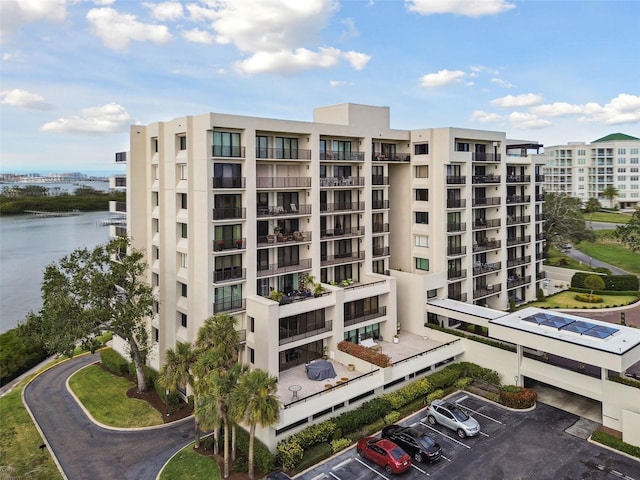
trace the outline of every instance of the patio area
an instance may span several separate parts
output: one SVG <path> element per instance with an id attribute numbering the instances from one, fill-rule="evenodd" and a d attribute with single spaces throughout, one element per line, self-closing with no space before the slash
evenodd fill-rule
<path id="1" fill-rule="evenodd" d="M 278 397 L 284 406 L 307 397 L 324 392 L 328 394 L 332 393 L 332 388 L 367 374 L 371 371 L 378 369 L 375 365 L 371 364 L 371 369 L 365 372 L 356 370 L 350 371 L 347 365 L 344 365 L 333 359 L 329 359 L 336 373 L 336 377 L 318 381 L 312 380 L 307 377 L 304 364 L 289 369 L 280 373 L 278 384 Z M 399 336 L 399 343 L 383 341 L 375 341 L 381 348 L 380 352 L 390 356 L 392 362 L 397 362 L 440 346 L 442 342 L 405 332 L 401 332 Z M 325 385 L 332 385 L 326 388 Z"/>

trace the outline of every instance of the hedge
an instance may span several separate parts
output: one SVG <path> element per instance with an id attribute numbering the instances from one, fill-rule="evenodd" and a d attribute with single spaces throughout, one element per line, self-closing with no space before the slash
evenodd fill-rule
<path id="1" fill-rule="evenodd" d="M 638 278 L 636 276 L 627 274 L 628 275 L 604 275 L 601 277 L 605 283 L 605 290 L 610 292 L 613 291 L 627 291 L 638 292 L 639 286 Z M 578 288 L 584 288 L 584 280 L 589 276 L 595 274 L 592 272 L 576 272 L 571 279 L 571 287 Z"/>
<path id="2" fill-rule="evenodd" d="M 392 365 L 391 359 L 388 355 L 375 351 L 370 348 L 344 340 L 338 343 L 338 350 L 339 350 L 373 364 L 382 368 L 388 367 Z"/>
<path id="3" fill-rule="evenodd" d="M 273 471 L 276 467 L 276 457 L 269 450 L 266 445 L 257 438 L 254 437 L 254 466 L 261 471 L 267 473 Z M 236 428 L 236 444 L 238 449 L 245 454 L 248 455 L 249 445 L 249 433 L 242 428 Z"/>
<path id="4" fill-rule="evenodd" d="M 598 430 L 596 430 L 591 437 L 592 440 L 613 448 L 616 450 L 623 452 L 636 457 L 640 458 L 640 447 L 634 446 L 630 444 L 623 442 L 621 439 Z"/>
<path id="5" fill-rule="evenodd" d="M 112 349 L 105 349 L 100 352 L 101 361 L 104 367 L 116 375 L 125 375 L 129 373 L 129 366 L 127 360 L 125 359 L 118 353 Z"/>
<path id="6" fill-rule="evenodd" d="M 19 376 L 46 359 L 48 355 L 44 346 L 35 344 L 30 338 L 20 335 L 18 329 L 14 328 L 0 335 L 0 385 L 4 385 Z"/>
<path id="7" fill-rule="evenodd" d="M 515 387 L 519 390 L 514 392 L 511 388 L 501 388 L 499 395 L 500 403 L 510 408 L 520 409 L 524 409 L 533 407 L 537 399 L 537 393 L 532 389 L 521 387 Z M 511 387 L 510 385 L 505 387 Z"/>

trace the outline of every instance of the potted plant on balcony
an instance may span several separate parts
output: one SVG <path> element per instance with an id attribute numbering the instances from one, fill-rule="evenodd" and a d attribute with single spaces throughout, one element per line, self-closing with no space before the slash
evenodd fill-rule
<path id="1" fill-rule="evenodd" d="M 397 334 L 396 333 L 393 337 L 393 343 L 399 343 L 399 335 Z"/>
<path id="2" fill-rule="evenodd" d="M 223 240 L 217 240 L 217 246 L 218 250 L 223 250 L 225 245 L 225 241 Z"/>
<path id="3" fill-rule="evenodd" d="M 268 298 L 279 303 L 282 299 L 284 295 L 284 293 L 274 289 L 270 291 L 269 296 Z"/>
<path id="4" fill-rule="evenodd" d="M 243 239 L 241 238 L 239 238 L 235 240 L 236 246 L 239 250 L 240 249 L 243 247 Z"/>
<path id="5" fill-rule="evenodd" d="M 323 285 L 322 287 L 321 283 L 316 283 L 314 287 L 313 295 L 317 298 L 317 297 L 321 296 L 324 292 L 325 291 Z"/>

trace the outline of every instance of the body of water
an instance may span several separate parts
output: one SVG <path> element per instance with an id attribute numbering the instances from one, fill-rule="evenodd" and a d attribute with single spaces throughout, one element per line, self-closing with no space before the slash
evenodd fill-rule
<path id="1" fill-rule="evenodd" d="M 100 221 L 109 217 L 109 212 L 88 212 L 75 216 L 51 218 L 40 218 L 30 215 L 8 216 L 0 217 L 0 333 L 15 327 L 31 309 L 36 312 L 42 307 L 41 288 L 44 270 L 46 266 L 57 261 L 79 248 L 85 247 L 90 248 L 109 242 L 109 228 L 100 225 Z"/>

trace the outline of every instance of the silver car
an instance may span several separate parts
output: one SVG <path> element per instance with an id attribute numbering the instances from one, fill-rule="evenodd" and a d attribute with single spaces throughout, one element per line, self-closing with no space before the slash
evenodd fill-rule
<path id="1" fill-rule="evenodd" d="M 480 431 L 480 426 L 478 422 L 464 411 L 457 405 L 441 400 L 434 400 L 429 406 L 427 410 L 427 422 L 432 425 L 440 424 L 456 432 L 460 438 L 478 435 Z"/>

